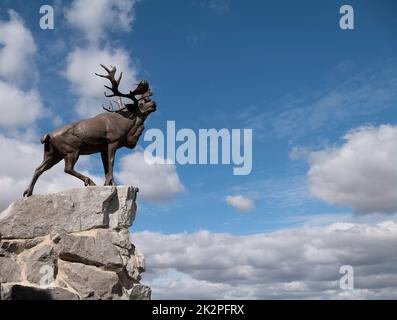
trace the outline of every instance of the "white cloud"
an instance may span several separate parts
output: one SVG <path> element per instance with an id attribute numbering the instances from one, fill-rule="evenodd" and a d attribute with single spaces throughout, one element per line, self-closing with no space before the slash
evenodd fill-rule
<path id="1" fill-rule="evenodd" d="M 0 135 L 0 168 L 0 210 L 4 209 L 13 201 L 22 197 L 23 192 L 27 187 L 35 169 L 41 163 L 43 156 L 43 145 L 29 143 L 13 138 L 8 138 L 1 134 Z M 34 192 L 36 194 L 46 194 L 60 191 L 71 188 L 79 187 L 83 187 L 83 182 L 71 176 L 64 173 L 63 168 L 63 160 L 62 162 L 44 173 L 39 179 Z M 98 184 L 103 183 L 103 178 L 93 176 L 85 170 L 81 170 L 82 173 L 90 176 Z M 84 160 L 79 163 L 84 165 Z"/>
<path id="2" fill-rule="evenodd" d="M 232 196 L 228 195 L 226 198 L 226 202 L 231 206 L 235 208 L 238 212 L 243 212 L 252 211 L 254 208 L 254 202 L 250 199 L 241 195 Z"/>
<path id="3" fill-rule="evenodd" d="M 122 157 L 120 161 L 121 165 L 121 170 L 116 175 L 117 180 L 121 182 L 122 184 L 139 186 L 140 192 L 140 196 L 145 200 L 162 203 L 163 202 L 167 202 L 179 193 L 183 192 L 185 189 L 178 176 L 175 165 L 171 164 L 160 164 L 157 162 L 165 162 L 149 154 L 144 155 L 144 152 L 136 152 L 129 155 Z M 145 162 L 145 157 L 150 161 Z"/>
<path id="4" fill-rule="evenodd" d="M 345 143 L 339 147 L 333 147 L 320 151 L 311 153 L 309 158 L 310 168 L 308 173 L 311 192 L 317 197 L 332 204 L 351 207 L 358 213 L 393 213 L 397 211 L 397 127 L 389 125 L 382 125 L 379 127 L 365 126 L 352 131 L 344 136 Z"/>
<path id="5" fill-rule="evenodd" d="M 18 128 L 25 127 L 32 123 L 41 116 L 43 115 L 44 111 L 39 93 L 35 89 L 24 91 L 15 86 L 6 83 L 0 80 L 0 98 L 1 102 L 0 107 L 0 127 L 13 128 Z"/>
<path id="6" fill-rule="evenodd" d="M 44 110 L 39 93 L 34 89 L 21 89 L 20 86 L 28 84 L 34 83 L 33 78 L 37 76 L 36 71 L 36 66 L 34 62 L 33 56 L 36 51 L 36 46 L 31 33 L 24 25 L 23 21 L 15 11 L 9 10 L 10 21 L 0 21 L 0 76 L 3 80 L 0 80 L 0 127 L 5 127 L 8 129 L 23 129 L 28 130 L 27 126 L 31 124 L 42 115 Z"/>
<path id="7" fill-rule="evenodd" d="M 306 298 L 333 298 L 337 299 L 360 298 L 394 298 L 397 293 L 397 259 L 395 252 L 397 241 L 397 222 L 388 221 L 372 225 L 348 223 L 337 223 L 322 227 L 304 227 L 292 229 L 287 229 L 267 234 L 260 234 L 245 236 L 211 233 L 207 231 L 167 235 L 146 231 L 132 234 L 133 241 L 145 255 L 147 271 L 143 276 L 143 282 L 152 286 L 154 299 L 210 299 L 245 298 L 249 299 Z M 347 292 L 340 289 L 339 282 L 341 275 L 338 268 L 343 265 L 352 265 L 355 272 L 355 290 Z"/>
<path id="8" fill-rule="evenodd" d="M 1 47 L 0 52 L 0 76 L 10 82 L 20 82 L 27 83 L 27 80 L 31 80 L 31 77 L 36 71 L 34 63 L 32 63 L 33 56 L 36 52 L 37 49 L 30 30 L 25 27 L 23 21 L 15 11 L 9 9 L 10 21 L 0 21 L 0 43 Z"/>
<path id="9" fill-rule="evenodd" d="M 123 72 L 123 78 L 120 85 L 120 90 L 127 92 L 132 89 L 137 82 L 136 76 L 137 72 L 131 61 L 127 52 L 121 49 L 100 49 L 91 47 L 86 49 L 77 48 L 67 57 L 67 67 L 65 73 L 66 78 L 71 82 L 73 92 L 79 96 L 79 101 L 76 106 L 76 112 L 81 116 L 92 116 L 102 111 L 101 105 L 107 101 L 103 94 L 105 90 L 104 84 L 109 85 L 108 80 L 96 76 L 94 73 L 107 74 L 99 65 L 102 64 L 109 66 L 114 64 L 117 68 L 118 72 Z"/>
<path id="10" fill-rule="evenodd" d="M 105 38 L 109 31 L 113 31 L 117 32 L 130 30 L 135 17 L 133 7 L 136 2 L 135 0 L 95 0 L 95 4 L 94 6 L 92 0 L 74 0 L 70 8 L 66 9 L 66 19 L 71 26 L 83 32 L 84 35 L 91 44 L 97 44 L 97 42 Z"/>

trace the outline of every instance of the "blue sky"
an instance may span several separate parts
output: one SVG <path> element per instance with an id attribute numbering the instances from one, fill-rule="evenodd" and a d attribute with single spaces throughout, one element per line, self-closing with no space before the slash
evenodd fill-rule
<path id="1" fill-rule="evenodd" d="M 348 94 L 359 90 L 359 83 L 364 84 L 373 77 L 391 87 L 390 73 L 396 71 L 396 34 L 395 3 L 391 1 L 350 1 L 355 10 L 355 31 L 343 31 L 338 26 L 342 1 L 270 1 L 203 1 L 141 1 L 135 5 L 135 20 L 129 32 L 111 31 L 106 41 L 107 45 L 121 47 L 128 51 L 137 68 L 138 78 L 147 78 L 154 89 L 158 110 L 147 122 L 146 128 L 165 128 L 167 120 L 175 120 L 177 128 L 253 128 L 253 172 L 247 176 L 233 176 L 231 166 L 177 166 L 177 171 L 186 191 L 165 205 L 141 201 L 135 230 L 150 230 L 168 233 L 205 229 L 210 231 L 243 234 L 268 231 L 295 225 L 293 217 L 352 212 L 351 208 L 333 206 L 311 196 L 307 184 L 308 163 L 301 159 L 291 159 L 290 152 L 295 146 L 317 150 L 341 142 L 340 137 L 350 130 L 366 123 L 377 125 L 384 123 L 395 124 L 397 112 L 395 106 L 396 94 L 361 107 L 359 97 L 333 102 L 332 94 Z M 55 3 L 55 31 L 43 31 L 38 26 L 40 1 L 1 1 L 1 18 L 7 19 L 7 9 L 12 8 L 19 13 L 32 33 L 38 47 L 36 58 L 40 77 L 38 88 L 46 106 L 63 119 L 65 123 L 80 118 L 73 110 L 77 98 L 62 71 L 66 68 L 67 56 L 75 46 L 85 46 L 85 40 L 64 21 L 63 10 L 68 6 L 67 2 Z M 237 214 L 225 201 L 226 195 L 241 194 L 255 200 L 255 211 Z M 38 132 L 42 134 L 56 127 L 47 117 L 38 121 Z M 98 157 L 91 157 L 92 172 L 101 176 L 101 164 Z M 315 109 L 316 101 L 328 96 L 331 101 L 327 111 L 319 102 Z M 118 156 L 131 152 L 123 149 Z M 148 144 L 141 139 L 140 144 L 144 147 Z"/>
<path id="2" fill-rule="evenodd" d="M 145 123 L 146 130 L 157 127 L 165 132 L 167 121 L 176 121 L 176 129 L 253 129 L 253 170 L 248 176 L 234 176 L 232 165 L 148 165 L 143 159 L 143 150 L 149 145 L 142 137 L 136 150 L 118 150 L 115 171 L 116 182 L 140 186 L 138 215 L 131 230 L 134 243 L 145 253 L 148 269 L 142 280 L 153 288 L 153 298 L 388 298 L 397 296 L 395 247 L 397 243 L 397 41 L 397 4 L 394 0 L 302 1 L 176 0 L 130 0 L 16 1 L 3 0 L 0 4 L 0 191 L 0 210 L 21 196 L 42 156 L 40 136 L 64 124 L 102 112 L 104 82 L 93 74 L 100 71 L 99 63 L 114 64 L 124 73 L 121 89 L 129 89 L 140 79 L 148 79 L 158 108 Z M 64 174 L 62 163 L 39 178 L 35 193 L 49 193 L 83 185 L 80 181 Z M 102 163 L 96 155 L 80 159 L 76 168 L 103 184 Z M 346 292 L 339 289 L 339 266 L 348 264 L 355 268 L 357 291 Z M 55 30 L 41 30 L 39 9 L 42 4 L 51 4 L 55 11 Z M 345 4 L 354 7 L 354 30 L 339 29 L 340 7 Z"/>

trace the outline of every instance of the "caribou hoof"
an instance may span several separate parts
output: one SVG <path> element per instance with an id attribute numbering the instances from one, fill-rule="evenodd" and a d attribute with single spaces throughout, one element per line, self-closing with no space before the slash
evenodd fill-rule
<path id="1" fill-rule="evenodd" d="M 85 186 L 96 186 L 96 184 L 90 179 L 86 179 L 85 182 Z"/>
<path id="2" fill-rule="evenodd" d="M 108 186 L 116 186 L 116 184 L 112 178 L 110 181 L 105 181 L 105 184 L 103 185 Z"/>

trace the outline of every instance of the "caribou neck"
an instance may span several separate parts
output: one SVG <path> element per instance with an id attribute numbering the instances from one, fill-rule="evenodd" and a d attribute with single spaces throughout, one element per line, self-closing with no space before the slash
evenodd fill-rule
<path id="1" fill-rule="evenodd" d="M 134 107 L 130 107 L 124 110 L 116 112 L 121 115 L 125 118 L 133 122 L 133 125 L 139 125 L 143 124 L 146 119 L 148 115 L 147 113 L 142 113 L 136 106 Z"/>

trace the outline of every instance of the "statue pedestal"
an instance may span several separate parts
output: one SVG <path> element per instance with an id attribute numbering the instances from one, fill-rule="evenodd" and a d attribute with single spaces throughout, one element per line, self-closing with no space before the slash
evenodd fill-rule
<path id="1" fill-rule="evenodd" d="M 38 195 L 16 201 L 0 214 L 0 296 L 3 300 L 26 299 L 52 299 L 56 300 L 69 299 L 150 299 L 151 289 L 140 284 L 141 274 L 144 270 L 144 257 L 131 242 L 128 229 L 134 221 L 136 210 L 136 197 L 138 189 L 127 186 L 118 187 L 89 187 L 48 195 Z"/>

